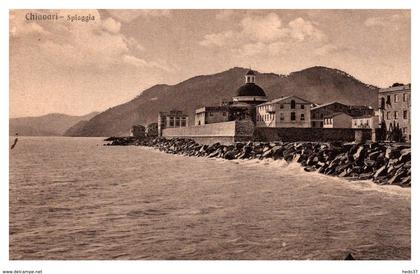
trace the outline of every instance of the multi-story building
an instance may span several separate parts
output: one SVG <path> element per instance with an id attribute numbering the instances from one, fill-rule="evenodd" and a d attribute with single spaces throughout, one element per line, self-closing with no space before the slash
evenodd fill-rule
<path id="1" fill-rule="evenodd" d="M 288 96 L 286 97 L 280 98 L 258 105 L 256 111 L 256 126 L 259 127 L 305 127 L 303 128 L 311 127 L 310 106 L 311 108 L 312 103 L 296 96 Z"/>
<path id="2" fill-rule="evenodd" d="M 208 107 L 203 107 L 196 110 L 195 117 L 195 126 L 214 123 L 225 122 L 229 121 L 229 106 L 206 106 Z"/>
<path id="3" fill-rule="evenodd" d="M 374 115 L 374 108 L 367 106 L 361 106 L 345 105 L 339 102 L 332 102 L 316 106 L 311 108 L 311 127 L 320 128 L 324 127 L 324 118 L 327 117 L 332 118 L 329 116 L 336 116 L 337 113 L 345 113 L 351 116 L 355 116 Z"/>
<path id="4" fill-rule="evenodd" d="M 171 112 L 159 112 L 158 117 L 158 135 L 161 136 L 162 134 L 162 130 L 166 128 L 170 128 L 187 127 L 188 125 L 188 115 L 182 113 L 182 111 L 174 110 L 169 111 Z"/>
<path id="5" fill-rule="evenodd" d="M 379 99 L 380 121 L 381 124 L 384 123 L 387 131 L 389 131 L 397 127 L 401 129 L 406 141 L 411 141 L 411 103 L 410 99 L 411 95 L 411 84 L 406 85 L 398 84 L 394 84 L 393 86 L 379 90 Z"/>
<path id="6" fill-rule="evenodd" d="M 335 113 L 346 113 L 348 110 L 348 106 L 338 102 L 331 102 L 329 103 L 328 103 L 317 106 L 311 108 L 311 127 L 316 128 L 323 128 L 324 126 L 324 119 L 326 116 L 330 116 L 334 114 Z"/>

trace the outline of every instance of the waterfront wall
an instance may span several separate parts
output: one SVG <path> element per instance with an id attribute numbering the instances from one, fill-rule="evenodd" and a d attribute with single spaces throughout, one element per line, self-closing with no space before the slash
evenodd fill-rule
<path id="1" fill-rule="evenodd" d="M 364 142 L 368 140 L 377 141 L 375 134 L 372 134 L 372 129 L 364 128 L 286 128 L 255 127 L 252 121 L 244 120 L 239 121 L 234 121 L 201 125 L 181 128 L 168 128 L 163 130 L 162 136 L 168 139 L 177 138 L 187 138 L 192 139 L 201 144 L 208 144 L 219 143 L 227 145 L 237 142 L 255 141 L 268 142 L 274 141 L 295 142 L 299 141 L 318 142 L 332 142 L 337 141 L 354 142 Z"/>
<path id="2" fill-rule="evenodd" d="M 266 142 L 275 141 L 295 142 L 297 141 L 320 142 L 344 141 L 349 142 L 355 141 L 362 142 L 372 139 L 372 129 L 332 128 L 279 128 L 257 127 L 254 132 L 254 140 Z"/>
<path id="3" fill-rule="evenodd" d="M 187 138 L 192 139 L 201 144 L 212 144 L 218 142 L 222 144 L 233 144 L 234 142 L 251 140 L 253 136 L 254 127 L 252 121 L 244 120 L 239 121 L 233 121 L 218 123 L 208 124 L 183 128 L 167 128 L 162 131 L 162 136 L 168 139 L 177 138 Z"/>

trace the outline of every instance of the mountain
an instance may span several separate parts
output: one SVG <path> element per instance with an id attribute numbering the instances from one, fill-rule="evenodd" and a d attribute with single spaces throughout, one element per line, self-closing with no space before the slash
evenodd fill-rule
<path id="1" fill-rule="evenodd" d="M 118 136 L 127 135 L 131 126 L 135 124 L 141 124 L 145 125 L 157 121 L 158 111 L 168 111 L 172 109 L 177 109 L 187 113 L 190 117 L 190 125 L 194 124 L 194 117 L 195 109 L 207 105 L 218 105 L 223 101 L 230 100 L 240 86 L 244 84 L 244 76 L 248 69 L 235 67 L 226 71 L 211 75 L 203 75 L 194 77 L 174 85 L 156 85 L 142 92 L 139 96 L 128 102 L 111 108 L 97 115 L 86 123 L 78 126 L 77 130 L 72 130 L 72 136 Z M 265 91 L 270 100 L 283 96 L 292 95 L 298 96 L 318 104 L 335 101 L 353 105 L 370 105 L 376 108 L 377 102 L 378 88 L 361 82 L 350 75 L 340 70 L 317 66 L 309 68 L 286 75 L 279 75 L 272 73 L 257 73 L 256 81 Z"/>
<path id="2" fill-rule="evenodd" d="M 64 134 L 66 130 L 74 125 L 79 122 L 85 120 L 85 121 L 89 120 L 93 117 L 99 113 L 97 112 L 93 112 L 83 116 L 73 116 L 62 114 L 55 113 L 49 114 L 43 116 L 35 117 L 31 117 L 13 118 L 9 119 L 9 134 L 13 135 L 17 133 L 22 136 L 60 136 Z"/>

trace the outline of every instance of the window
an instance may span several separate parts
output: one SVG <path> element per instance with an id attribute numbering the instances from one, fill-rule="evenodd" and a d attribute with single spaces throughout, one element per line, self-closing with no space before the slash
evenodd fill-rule
<path id="1" fill-rule="evenodd" d="M 402 128 L 402 131 L 405 135 L 407 132 L 407 127 L 403 127 L 405 128 Z"/>
<path id="2" fill-rule="evenodd" d="M 386 119 L 389 120 L 390 118 L 390 114 L 389 110 L 386 114 Z"/>
<path id="3" fill-rule="evenodd" d="M 225 112 L 223 112 L 222 115 L 225 116 L 228 114 Z"/>
<path id="4" fill-rule="evenodd" d="M 399 101 L 399 97 L 398 94 L 395 94 L 394 97 L 394 102 L 398 102 Z"/>
<path id="5" fill-rule="evenodd" d="M 302 121 L 306 120 L 305 119 L 305 115 L 303 114 L 301 114 L 300 119 Z"/>
<path id="6" fill-rule="evenodd" d="M 282 120 L 283 122 L 284 118 L 284 113 L 280 113 L 280 120 Z"/>
<path id="7" fill-rule="evenodd" d="M 403 95 L 403 102 L 407 102 L 408 100 L 407 99 L 407 95 L 405 92 Z"/>
<path id="8" fill-rule="evenodd" d="M 296 105 L 295 100 L 291 100 L 291 109 L 295 109 L 296 107 Z"/>
<path id="9" fill-rule="evenodd" d="M 408 114 L 407 110 L 404 110 L 403 113 L 403 119 L 407 119 L 408 118 Z"/>
<path id="10" fill-rule="evenodd" d="M 296 116 L 295 112 L 291 112 L 291 121 L 295 121 L 296 120 Z"/>
<path id="11" fill-rule="evenodd" d="M 178 127 L 180 126 L 180 118 L 178 117 L 176 118 L 175 119 L 175 126 Z"/>
<path id="12" fill-rule="evenodd" d="M 391 97 L 392 96 L 388 95 L 387 96 L 386 104 L 391 104 Z"/>
<path id="13" fill-rule="evenodd" d="M 315 119 L 315 113 L 311 113 L 311 119 Z"/>
<path id="14" fill-rule="evenodd" d="M 322 119 L 324 118 L 324 114 L 322 112 L 320 115 L 321 120 Z"/>
<path id="15" fill-rule="evenodd" d="M 186 126 L 186 118 L 182 118 L 181 122 L 181 126 L 184 127 Z"/>
<path id="16" fill-rule="evenodd" d="M 170 118 L 169 122 L 170 120 L 169 125 L 170 127 L 174 127 L 175 122 L 174 119 L 175 121 L 174 117 L 170 117 Z"/>
<path id="17" fill-rule="evenodd" d="M 280 109 L 283 109 L 284 108 L 284 104 L 282 102 L 280 105 Z"/>
<path id="18" fill-rule="evenodd" d="M 386 98 L 382 97 L 381 98 L 380 108 L 383 109 L 385 108 L 385 99 Z"/>
<path id="19" fill-rule="evenodd" d="M 312 127 L 316 127 L 316 123 L 313 121 L 311 122 L 312 126 Z"/>
<path id="20" fill-rule="evenodd" d="M 303 104 L 301 104 L 301 109 L 305 109 L 305 105 Z"/>
<path id="21" fill-rule="evenodd" d="M 398 111 L 394 111 L 394 119 L 398 119 Z"/>
<path id="22" fill-rule="evenodd" d="M 323 127 L 323 122 L 320 122 L 320 127 Z"/>

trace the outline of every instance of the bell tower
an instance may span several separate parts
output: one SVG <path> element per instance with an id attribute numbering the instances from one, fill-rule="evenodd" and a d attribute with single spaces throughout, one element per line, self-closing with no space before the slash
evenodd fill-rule
<path id="1" fill-rule="evenodd" d="M 246 84 L 250 83 L 255 84 L 255 73 L 254 71 L 250 69 L 246 74 L 245 77 L 245 82 Z"/>

